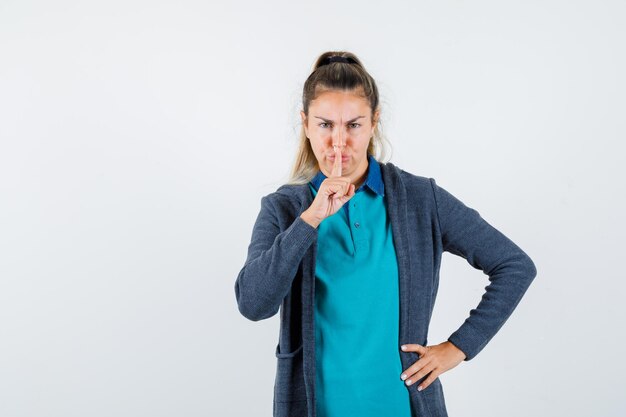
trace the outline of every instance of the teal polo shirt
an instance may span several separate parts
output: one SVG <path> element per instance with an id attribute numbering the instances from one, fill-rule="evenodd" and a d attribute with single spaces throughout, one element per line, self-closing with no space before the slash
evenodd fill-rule
<path id="1" fill-rule="evenodd" d="M 408 389 L 400 378 L 402 371 L 399 347 L 399 281 L 396 254 L 392 236 L 391 224 L 387 215 L 380 166 L 373 156 L 368 155 L 368 172 L 366 180 L 347 203 L 339 211 L 323 220 L 318 227 L 314 315 L 316 342 L 316 413 L 318 417 L 343 417 L 347 416 L 374 417 L 386 416 L 411 417 Z M 314 196 L 326 176 L 320 171 L 308 184 Z"/>

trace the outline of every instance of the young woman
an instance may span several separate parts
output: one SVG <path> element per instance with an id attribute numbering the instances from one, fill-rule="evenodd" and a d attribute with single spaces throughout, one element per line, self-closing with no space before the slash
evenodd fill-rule
<path id="1" fill-rule="evenodd" d="M 407 173 L 390 162 L 380 162 L 386 148 L 378 128 L 380 111 L 377 85 L 354 53 L 326 52 L 318 58 L 313 71 L 304 84 L 301 139 L 290 182 L 261 198 L 261 210 L 255 222 L 245 264 L 236 278 L 235 291 L 239 312 L 254 322 L 274 316 L 280 310 L 280 335 L 276 348 L 277 370 L 274 388 L 274 416 L 313 417 L 448 416 L 439 375 L 476 356 L 509 318 L 537 273 L 534 263 L 524 251 L 470 208 L 430 178 Z M 448 340 L 428 346 L 428 329 L 438 287 L 440 264 L 443 250 L 464 257 L 470 265 L 488 274 L 490 283 L 478 305 Z"/>

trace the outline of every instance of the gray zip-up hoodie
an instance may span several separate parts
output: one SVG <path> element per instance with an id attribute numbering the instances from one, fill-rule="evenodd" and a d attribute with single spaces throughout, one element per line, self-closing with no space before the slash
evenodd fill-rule
<path id="1" fill-rule="evenodd" d="M 500 329 L 515 309 L 537 273 L 534 263 L 522 249 L 482 218 L 477 210 L 469 207 L 437 184 L 434 179 L 410 174 L 389 162 L 380 164 L 385 188 L 385 196 L 398 262 L 400 305 L 398 352 L 404 370 L 420 358 L 418 353 L 400 351 L 401 344 L 428 344 L 428 329 L 437 293 L 442 252 L 446 251 L 465 258 L 470 265 L 488 275 L 490 282 L 477 306 L 448 340 L 465 353 L 467 361 L 475 357 Z M 274 388 L 273 415 L 277 417 L 315 417 L 315 370 L 314 294 L 317 241 L 317 229 L 305 222 L 299 215 L 314 201 L 309 186 L 288 184 L 261 198 L 261 208 L 253 228 L 246 261 L 237 278 L 234 289 L 239 310 L 246 318 L 256 321 L 274 316 L 280 310 L 279 342 L 276 348 L 277 368 Z M 417 387 L 424 377 L 407 388 L 413 417 L 443 417 L 447 415 L 442 385 L 439 377 L 424 390 L 418 392 Z"/>

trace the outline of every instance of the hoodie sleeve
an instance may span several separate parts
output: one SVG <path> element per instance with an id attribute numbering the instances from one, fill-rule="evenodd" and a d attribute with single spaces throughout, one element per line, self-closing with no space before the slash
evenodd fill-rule
<path id="1" fill-rule="evenodd" d="M 237 277 L 234 288 L 239 310 L 242 315 L 253 321 L 257 321 L 271 317 L 277 313 L 284 298 L 289 292 L 300 262 L 317 234 L 317 229 L 306 223 L 299 215 L 288 228 L 281 232 L 277 216 L 277 210 L 269 195 L 261 198 L 261 208 L 253 228 L 251 241 L 248 248 L 247 258 Z"/>
<path id="2" fill-rule="evenodd" d="M 482 218 L 477 210 L 467 206 L 443 188 L 437 185 L 434 179 L 430 178 L 434 194 L 442 240 L 443 250 L 465 258 L 474 268 L 482 270 L 489 278 L 489 282 L 477 307 L 471 310 L 465 322 L 447 339 L 466 354 L 465 361 L 471 360 L 480 352 L 499 330 L 511 315 L 537 274 L 536 268 L 530 257 L 512 241 Z"/>

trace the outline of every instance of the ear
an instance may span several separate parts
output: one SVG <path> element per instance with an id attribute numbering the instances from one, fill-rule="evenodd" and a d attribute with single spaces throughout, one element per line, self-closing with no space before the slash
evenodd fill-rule
<path id="1" fill-rule="evenodd" d="M 372 119 L 372 130 L 371 134 L 373 135 L 375 127 L 377 126 L 379 119 L 380 114 L 380 110 L 376 110 Z"/>
<path id="2" fill-rule="evenodd" d="M 305 132 L 306 136 L 309 137 L 308 130 L 306 114 L 301 109 L 300 113 L 300 117 L 301 115 L 302 122 Z"/>

